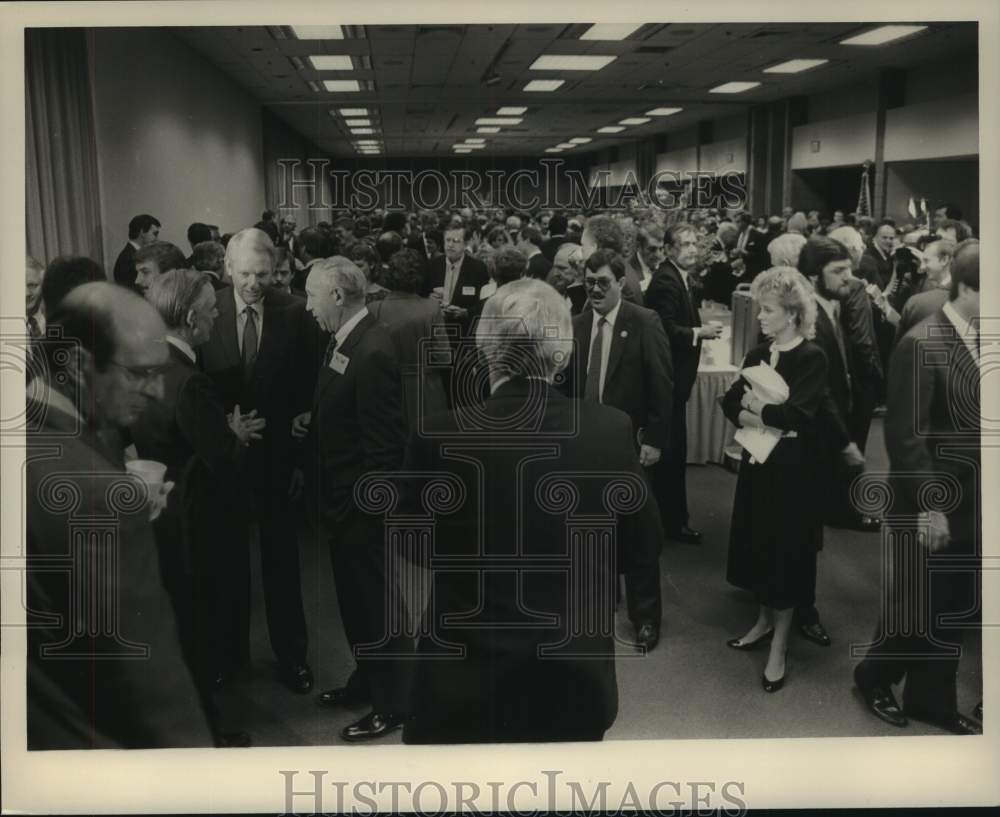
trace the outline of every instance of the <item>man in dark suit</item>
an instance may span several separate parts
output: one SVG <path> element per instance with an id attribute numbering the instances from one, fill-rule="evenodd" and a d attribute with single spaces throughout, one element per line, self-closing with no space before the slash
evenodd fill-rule
<path id="1" fill-rule="evenodd" d="M 454 372 L 464 370 L 471 353 L 463 342 L 481 308 L 480 290 L 489 282 L 489 274 L 483 262 L 466 254 L 465 227 L 448 227 L 444 235 L 444 255 L 433 258 L 427 264 L 426 292 L 440 301 L 447 326 L 453 327 L 451 338 L 454 357 L 452 365 L 452 375 L 446 378 L 450 404 L 454 406 L 478 402 L 482 396 L 469 377 L 460 383 L 455 382 Z"/>
<path id="2" fill-rule="evenodd" d="M 633 302 L 641 306 L 644 304 L 644 295 L 656 271 L 664 261 L 664 236 L 662 228 L 654 224 L 647 224 L 639 228 L 636 234 L 636 246 L 635 251 L 625 264 L 625 279 L 629 288 L 636 298 Z"/>
<path id="3" fill-rule="evenodd" d="M 862 256 L 859 267 L 859 275 L 869 283 L 874 284 L 884 291 L 887 287 L 892 276 L 893 268 L 893 260 L 892 256 L 896 240 L 896 231 L 893 221 L 883 221 L 877 229 L 871 243 Z"/>
<path id="4" fill-rule="evenodd" d="M 657 473 L 657 495 L 667 535 L 674 540 L 692 544 L 701 543 L 701 533 L 689 527 L 686 484 L 687 427 L 686 420 L 686 405 L 694 386 L 700 359 L 702 339 L 719 337 L 722 328 L 715 326 L 702 326 L 697 305 L 692 297 L 690 277 L 694 272 L 698 256 L 698 236 L 691 224 L 677 224 L 665 233 L 668 258 L 655 274 L 645 294 L 645 306 L 658 313 L 670 343 L 674 374 L 669 443 Z"/>
<path id="5" fill-rule="evenodd" d="M 296 521 L 291 511 L 290 494 L 295 459 L 291 432 L 292 418 L 309 406 L 318 363 L 319 332 L 302 299 L 279 291 L 270 286 L 274 271 L 274 248 L 266 234 L 253 227 L 236 233 L 227 246 L 225 266 L 233 285 L 217 292 L 219 315 L 208 342 L 202 347 L 203 368 L 216 385 L 228 413 L 239 405 L 244 412 L 255 411 L 268 422 L 262 439 L 249 450 L 242 489 L 245 516 L 238 521 L 243 543 L 247 538 L 250 513 L 255 513 L 259 528 L 262 574 L 269 636 L 283 682 L 296 693 L 307 693 L 312 687 L 312 673 L 306 661 L 307 639 L 301 592 Z M 244 576 L 245 595 L 240 606 L 245 619 L 249 614 L 249 576 Z M 246 619 L 239 647 L 245 651 L 249 623 Z"/>
<path id="6" fill-rule="evenodd" d="M 407 709 L 407 663 L 364 653 L 385 638 L 391 621 L 404 611 L 395 578 L 386 566 L 386 528 L 382 519 L 358 507 L 354 493 L 358 481 L 369 472 L 393 472 L 401 466 L 405 442 L 401 376 L 391 335 L 365 307 L 366 277 L 354 263 L 340 256 L 315 262 L 307 282 L 307 306 L 323 330 L 332 334 L 316 384 L 311 411 L 296 418 L 294 434 L 307 437 L 307 449 L 315 458 L 316 493 L 321 504 L 319 511 L 328 535 L 339 607 L 345 633 L 357 661 L 346 686 L 321 693 L 320 704 L 326 706 L 371 704 L 372 712 L 341 731 L 342 739 L 354 742 L 380 737 L 401 726 Z M 408 651 L 409 639 L 399 638 L 386 646 L 386 652 Z"/>
<path id="7" fill-rule="evenodd" d="M 211 698 L 218 678 L 229 663 L 225 656 L 239 636 L 234 630 L 233 603 L 240 593 L 233 593 L 232 576 L 246 574 L 248 566 L 238 569 L 235 562 L 248 556 L 234 540 L 231 520 L 238 514 L 235 489 L 237 473 L 246 446 L 259 436 L 266 422 L 250 414 L 226 416 L 209 378 L 196 367 L 196 349 L 209 340 L 217 312 L 215 291 L 208 274 L 189 270 L 171 270 L 156 278 L 145 295 L 165 320 L 170 358 L 164 369 L 164 397 L 150 406 L 128 430 L 139 457 L 167 465 L 165 479 L 174 483 L 171 500 L 154 523 L 164 584 L 172 599 L 185 655 L 199 688 L 219 746 L 250 745 L 249 735 L 228 731 L 218 722 L 218 712 Z"/>
<path id="8" fill-rule="evenodd" d="M 63 341 L 48 339 L 45 375 L 31 380 L 26 417 L 33 419 L 26 435 L 27 598 L 27 746 L 29 750 L 112 748 L 211 747 L 212 738 L 191 673 L 183 659 L 175 617 L 161 579 L 149 516 L 164 505 L 160 486 L 147 486 L 126 473 L 120 433 L 163 396 L 162 368 L 168 359 L 164 324 L 153 308 L 133 293 L 107 282 L 83 284 L 70 292 L 47 314 L 49 326 L 61 329 Z"/>
<path id="9" fill-rule="evenodd" d="M 755 228 L 752 215 L 747 212 L 741 212 L 738 217 L 737 223 L 739 231 L 736 241 L 734 256 L 743 260 L 745 273 L 740 282 L 749 283 L 762 271 L 767 268 L 769 261 L 767 250 L 767 244 L 762 233 Z"/>
<path id="10" fill-rule="evenodd" d="M 885 428 L 890 467 L 893 527 L 888 540 L 893 568 L 888 586 L 883 586 L 885 619 L 879 623 L 865 659 L 855 669 L 854 678 L 872 714 L 900 728 L 911 718 L 931 723 L 955 734 L 982 734 L 981 726 L 957 712 L 956 678 L 968 613 L 977 607 L 981 560 L 980 349 L 978 323 L 980 310 L 978 241 L 959 244 L 954 257 L 948 304 L 920 323 L 901 339 L 891 359 Z M 904 705 L 901 711 L 891 687 L 905 678 Z M 944 492 L 927 489 L 945 480 L 951 485 Z"/>
<path id="11" fill-rule="evenodd" d="M 527 259 L 527 276 L 545 281 L 554 261 L 545 256 L 541 249 L 542 239 L 541 233 L 536 227 L 528 225 L 521 229 L 518 247 L 525 255 Z"/>
<path id="12" fill-rule="evenodd" d="M 154 217 L 147 214 L 134 216 L 130 221 L 128 229 L 128 240 L 115 262 L 113 273 L 113 279 L 116 283 L 126 286 L 134 286 L 136 274 L 134 257 L 137 250 L 156 241 L 162 224 Z"/>
<path id="13" fill-rule="evenodd" d="M 568 375 L 573 396 L 617 408 L 629 415 L 635 436 L 634 445 L 642 465 L 652 474 L 668 444 L 673 382 L 669 344 L 657 313 L 623 300 L 620 293 L 624 267 L 621 257 L 606 250 L 598 250 L 586 260 L 584 281 L 590 296 L 590 307 L 573 319 L 576 348 Z M 623 549 L 621 563 L 625 576 L 629 616 L 637 632 L 637 643 L 651 650 L 658 643 L 662 613 L 659 573 L 660 541 L 630 543 Z M 641 552 L 633 545 L 654 544 L 650 552 Z"/>
<path id="14" fill-rule="evenodd" d="M 549 237 L 543 241 L 540 247 L 543 255 L 551 261 L 554 261 L 556 253 L 561 245 L 570 239 L 567 236 L 567 229 L 568 221 L 566 216 L 561 213 L 557 213 L 551 217 L 549 224 Z"/>
<path id="15" fill-rule="evenodd" d="M 546 283 L 526 278 L 503 285 L 486 303 L 477 330 L 477 346 L 487 361 L 492 393 L 476 416 L 457 413 L 428 418 L 427 433 L 410 438 L 402 511 L 411 518 L 430 518 L 433 529 L 429 616 L 419 637 L 410 715 L 403 735 L 405 743 L 442 743 L 601 740 L 618 713 L 614 650 L 615 531 L 656 548 L 660 532 L 655 504 L 649 499 L 628 416 L 613 407 L 565 398 L 551 384 L 568 360 L 572 346 L 570 313 L 562 297 Z M 429 482 L 441 488 L 432 496 L 423 489 Z"/>
<path id="16" fill-rule="evenodd" d="M 913 327 L 942 308 L 947 301 L 951 282 L 951 264 L 955 248 L 952 242 L 945 240 L 940 240 L 930 244 L 924 249 L 921 270 L 925 277 L 923 290 L 907 299 L 902 309 L 896 331 L 897 342 Z"/>

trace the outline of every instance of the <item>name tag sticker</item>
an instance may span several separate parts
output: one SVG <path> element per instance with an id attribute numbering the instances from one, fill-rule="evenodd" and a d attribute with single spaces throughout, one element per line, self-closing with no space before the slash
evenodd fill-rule
<path id="1" fill-rule="evenodd" d="M 335 351 L 329 363 L 329 367 L 339 374 L 344 374 L 349 363 L 349 357 Z"/>
<path id="2" fill-rule="evenodd" d="M 476 296 L 476 288 L 473 286 L 462 286 L 462 296 Z"/>

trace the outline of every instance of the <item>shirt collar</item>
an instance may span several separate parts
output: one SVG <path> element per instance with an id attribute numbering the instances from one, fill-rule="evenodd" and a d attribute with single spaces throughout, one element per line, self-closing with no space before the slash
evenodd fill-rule
<path id="1" fill-rule="evenodd" d="M 797 347 L 803 342 L 804 338 L 800 335 L 796 335 L 793 339 L 787 342 L 783 343 L 772 342 L 770 347 L 771 351 L 786 352 Z"/>
<path id="2" fill-rule="evenodd" d="M 460 270 L 463 261 L 467 254 L 463 253 L 463 254 L 457 261 L 453 262 L 446 257 L 445 259 L 447 265 L 452 267 L 457 270 Z"/>
<path id="3" fill-rule="evenodd" d="M 168 334 L 165 337 L 166 342 L 179 350 L 183 353 L 190 359 L 191 363 L 196 363 L 197 360 L 196 355 L 192 347 L 187 342 L 176 336 Z"/>
<path id="4" fill-rule="evenodd" d="M 338 347 L 344 343 L 353 330 L 369 313 L 367 307 L 363 307 L 359 311 L 340 327 L 335 334 L 336 341 Z"/>
<path id="5" fill-rule="evenodd" d="M 602 316 L 613 330 L 622 302 L 621 296 L 618 302 L 612 310 L 607 315 L 601 316 L 598 312 L 594 311 L 592 327 L 596 327 Z"/>
<path id="6" fill-rule="evenodd" d="M 636 258 L 640 266 L 641 271 L 643 277 L 650 277 L 652 274 L 652 272 L 644 260 L 640 252 L 636 251 Z"/>
<path id="7" fill-rule="evenodd" d="M 129 238 L 128 243 L 132 245 L 134 249 L 138 250 L 141 249 L 141 245 L 135 241 L 130 239 Z"/>

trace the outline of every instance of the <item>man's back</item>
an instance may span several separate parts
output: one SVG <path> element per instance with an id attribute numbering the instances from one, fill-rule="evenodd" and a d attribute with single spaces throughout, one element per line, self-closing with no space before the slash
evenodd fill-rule
<path id="1" fill-rule="evenodd" d="M 437 515 L 432 554 L 465 571 L 441 570 L 441 560 L 432 565 L 432 636 L 421 637 L 411 713 L 403 738 L 407 743 L 599 740 L 617 716 L 617 693 L 614 660 L 614 540 L 617 511 L 626 510 L 620 527 L 625 537 L 662 536 L 655 502 L 646 501 L 647 488 L 633 448 L 631 422 L 617 409 L 565 398 L 542 381 L 519 379 L 502 384 L 479 410 L 427 419 L 429 434 L 411 439 L 406 470 L 439 475 L 466 489 L 455 495 L 455 507 Z M 446 659 L 435 657 L 442 641 L 459 647 L 461 655 Z M 427 493 L 408 495 L 414 512 L 421 512 Z"/>

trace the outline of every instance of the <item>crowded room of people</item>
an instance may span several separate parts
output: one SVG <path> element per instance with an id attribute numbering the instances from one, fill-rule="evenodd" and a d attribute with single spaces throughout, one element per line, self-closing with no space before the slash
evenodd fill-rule
<path id="1" fill-rule="evenodd" d="M 26 266 L 24 319 L 26 711 L 28 750 L 532 743 L 695 739 L 981 735 L 984 727 L 982 592 L 979 54 L 975 21 L 830 22 L 362 24 L 28 29 L 25 34 Z"/>

